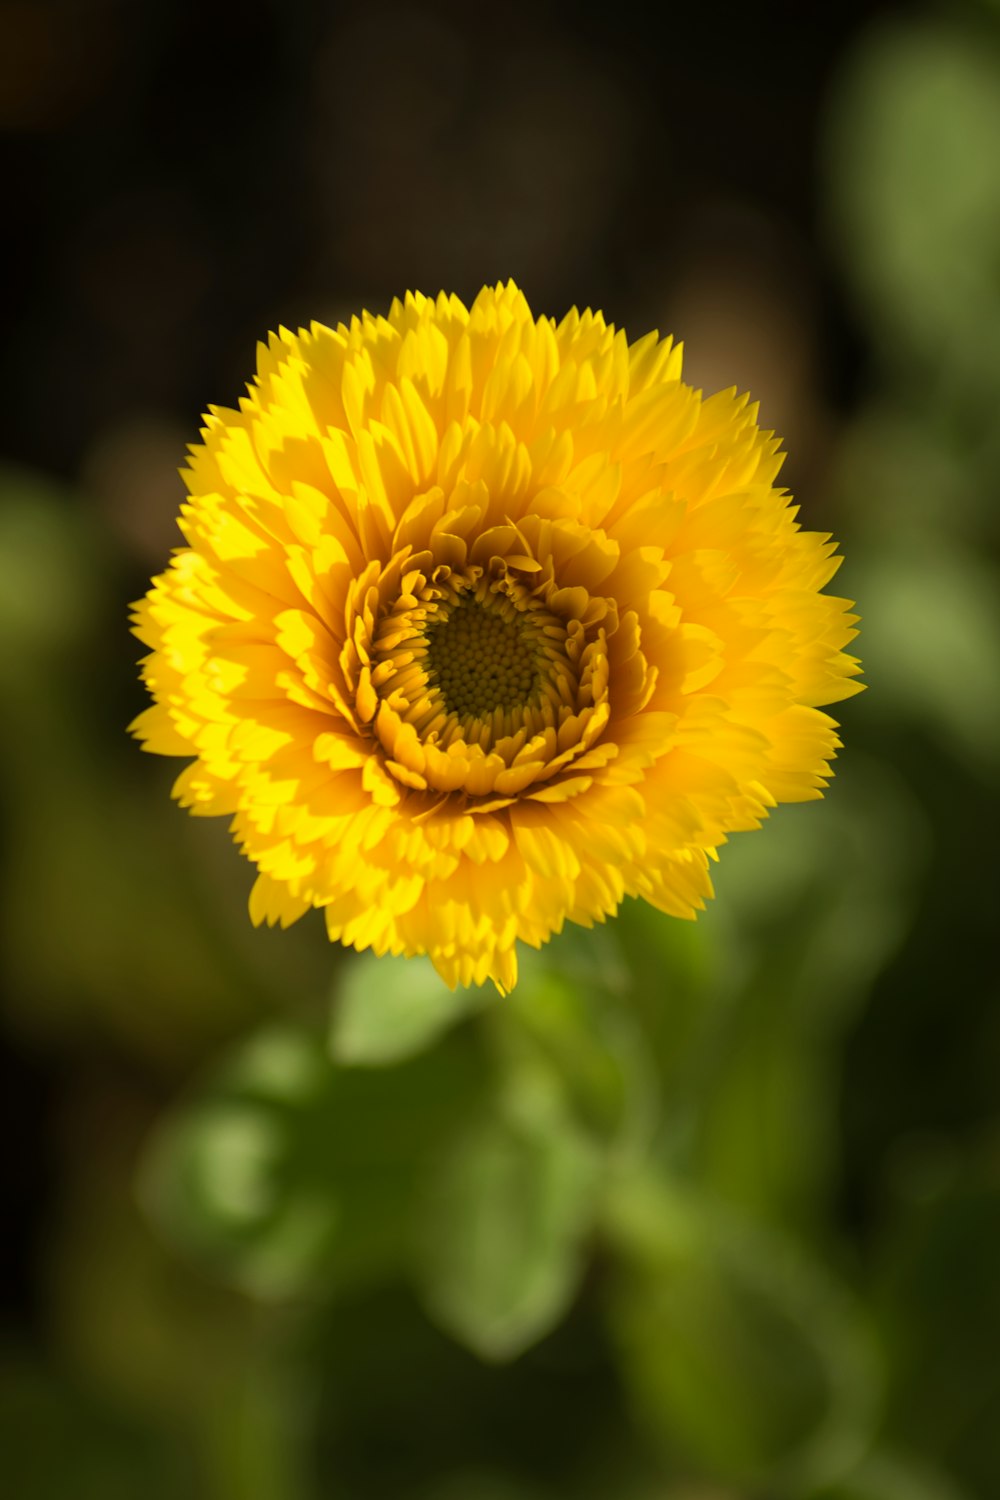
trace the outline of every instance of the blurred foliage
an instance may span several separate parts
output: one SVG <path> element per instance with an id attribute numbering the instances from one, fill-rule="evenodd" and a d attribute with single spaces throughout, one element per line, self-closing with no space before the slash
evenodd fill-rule
<path id="1" fill-rule="evenodd" d="M 900 382 L 928 381 L 938 397 L 951 387 L 982 413 L 983 381 L 995 387 L 1000 376 L 1000 290 L 996 275 L 1000 236 L 995 159 L 986 144 L 1000 137 L 1000 90 L 997 86 L 996 22 L 972 13 L 957 22 L 929 15 L 922 21 L 893 21 L 872 32 L 843 76 L 831 121 L 831 221 L 868 310 L 870 326 Z"/>
<path id="2" fill-rule="evenodd" d="M 827 801 L 779 811 L 764 831 L 723 851 L 712 909 L 690 926 L 628 901 L 616 921 L 525 954 L 514 994 L 447 992 L 425 963 L 340 955 L 308 918 L 286 933 L 252 930 L 245 911 L 251 876 L 222 825 L 182 817 L 168 800 L 171 766 L 141 756 L 122 731 L 142 702 L 121 617 L 169 542 L 157 506 L 177 504 L 168 418 L 112 422 L 72 482 L 10 464 L 0 474 L 0 689 L 7 709 L 2 788 L 3 1103 L 11 1161 L 5 1287 L 12 1317 L 0 1344 L 4 1494 L 108 1500 L 743 1500 L 993 1500 L 1000 1487 L 1000 1015 L 994 935 L 1000 741 L 1000 431 L 994 418 L 1000 393 L 1000 10 L 969 1 L 885 16 L 852 38 L 825 92 L 820 208 L 828 249 L 867 352 L 850 414 L 836 420 L 810 386 L 813 457 L 803 519 L 842 538 L 847 559 L 838 588 L 860 601 L 868 693 L 843 707 L 845 753 Z M 551 38 L 538 44 L 513 156 L 502 155 L 507 71 L 488 69 L 468 111 L 473 136 L 525 190 L 501 242 L 529 259 L 499 268 L 553 286 L 544 247 L 601 235 L 601 206 L 584 173 L 551 193 L 546 175 L 577 121 L 608 185 L 649 115 L 568 43 L 559 68 Z M 79 307 L 114 307 L 99 373 L 149 368 L 176 321 L 202 379 L 194 315 L 207 272 L 181 225 L 153 297 L 138 274 L 162 199 L 77 243 Z M 10 7 L 8 54 L 39 70 L 36 95 L 23 78 L 3 116 L 44 134 L 80 103 L 45 36 L 57 6 Z M 462 171 L 446 172 L 465 43 L 435 17 L 445 86 L 405 173 L 409 191 L 461 196 Z M 363 141 L 374 183 L 399 132 L 393 84 L 423 33 L 422 10 L 399 9 L 378 96 L 389 115 Z M 313 178 L 328 187 L 346 169 L 321 132 L 359 145 L 357 80 L 308 126 Z M 402 214 L 400 255 L 482 276 L 470 231 L 437 247 L 423 214 Z M 339 231 L 340 270 L 393 248 L 376 194 Z M 753 306 L 753 224 L 769 212 L 762 196 L 742 220 L 739 300 Z M 124 44 L 113 5 L 79 54 L 94 63 Z M 728 308 L 734 284 L 722 234 L 701 267 Z M 660 320 L 659 282 L 627 324 L 634 333 Z M 279 242 L 264 225 L 244 273 L 257 275 Z M 349 34 L 370 42 L 389 14 L 378 8 Z M 96 395 L 78 381 L 67 432 Z M 655 273 L 622 259 L 632 292 Z"/>
<path id="3" fill-rule="evenodd" d="M 859 1315 L 838 1287 L 796 1254 L 791 1245 L 696 1194 L 665 1190 L 662 1182 L 627 1183 L 614 1209 L 614 1229 L 625 1263 L 616 1318 L 625 1364 L 640 1410 L 653 1433 L 709 1471 L 787 1494 L 810 1494 L 818 1480 L 847 1472 L 870 1443 L 877 1390 L 873 1355 L 863 1335 Z"/>

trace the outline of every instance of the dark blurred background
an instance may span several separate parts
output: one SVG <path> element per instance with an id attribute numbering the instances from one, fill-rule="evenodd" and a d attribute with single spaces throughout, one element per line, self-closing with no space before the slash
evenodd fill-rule
<path id="1" fill-rule="evenodd" d="M 250 3 L 0 2 L 0 141 L 6 262 L 0 415 L 0 676 L 3 1220 L 0 1242 L 0 1432 L 12 1498 L 261 1500 L 993 1500 L 1000 1490 L 1000 1028 L 995 941 L 1000 742 L 998 540 L 1000 340 L 1000 6 L 994 3 L 658 6 Z M 692 930 L 630 909 L 599 949 L 607 993 L 592 990 L 593 951 L 559 942 L 501 1021 L 468 1020 L 428 1054 L 373 1070 L 342 1056 L 322 1109 L 308 1089 L 332 979 L 351 970 L 309 919 L 287 934 L 252 931 L 244 909 L 251 876 L 220 823 L 186 819 L 168 802 L 172 767 L 141 755 L 124 728 L 143 705 L 126 613 L 177 542 L 178 468 L 208 403 L 235 404 L 268 329 L 384 307 L 407 288 L 473 295 L 484 282 L 515 277 L 538 315 L 591 304 L 636 338 L 653 326 L 684 339 L 689 382 L 749 389 L 790 452 L 784 473 L 808 526 L 837 534 L 848 558 L 835 587 L 859 601 L 869 692 L 843 707 L 847 749 L 826 803 L 782 811 L 762 834 L 724 851 L 715 906 Z M 552 1313 L 481 1337 L 480 1310 L 450 1313 L 432 1268 L 409 1272 L 389 1255 L 401 1139 L 442 1086 L 433 1071 L 495 1024 L 519 1058 L 548 1006 L 560 1044 L 602 1069 L 625 1015 L 638 1072 L 623 1062 L 623 1121 L 651 1112 L 643 1160 L 685 1203 L 651 1251 L 628 1204 L 595 1210 Z M 250 1190 L 278 1148 L 299 1197 L 259 1210 Z M 431 1174 L 470 1101 L 453 1085 L 454 1122 L 426 1145 Z M 253 1114 L 281 1074 L 283 1134 Z M 199 1192 L 176 1187 L 197 1156 Z"/>

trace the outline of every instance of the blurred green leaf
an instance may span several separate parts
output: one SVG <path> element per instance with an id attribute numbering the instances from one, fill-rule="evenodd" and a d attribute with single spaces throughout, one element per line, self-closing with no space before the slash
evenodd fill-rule
<path id="1" fill-rule="evenodd" d="M 1000 59 L 994 38 L 983 38 L 975 28 L 935 21 L 898 19 L 870 31 L 834 90 L 830 115 L 831 225 L 885 348 L 904 372 L 914 351 L 921 356 L 921 374 L 959 371 L 971 393 L 984 381 L 995 391 L 1000 381 L 1000 183 L 991 143 L 1000 139 Z"/>
<path id="2" fill-rule="evenodd" d="M 809 1500 L 969 1500 L 964 1491 L 959 1490 L 948 1477 L 905 1455 L 879 1449 L 867 1456 L 848 1478 L 832 1487 L 825 1487 L 811 1496 Z"/>
<path id="3" fill-rule="evenodd" d="M 595 1141 L 617 1152 L 641 1151 L 650 1143 L 658 1117 L 657 1081 L 638 1016 L 628 1002 L 629 974 L 611 932 L 604 927 L 567 931 L 540 952 L 527 951 L 522 957 L 519 984 L 491 1014 L 492 1031 L 507 1070 L 514 1074 L 535 1072 L 554 1081 L 574 1119 Z"/>
<path id="4" fill-rule="evenodd" d="M 734 838 L 721 856 L 717 900 L 701 920 L 708 939 L 726 956 L 714 1008 L 704 1021 L 701 1045 L 676 1083 L 671 1117 L 685 1133 L 674 1159 L 711 1191 L 760 1219 L 807 1233 L 817 1232 L 830 1208 L 835 1179 L 841 1038 L 857 1016 L 875 979 L 904 938 L 912 918 L 927 850 L 922 810 L 893 773 L 854 750 L 848 756 L 826 801 L 777 810 L 760 837 Z"/>
<path id="5" fill-rule="evenodd" d="M 305 1294 L 328 1295 L 399 1267 L 406 1242 L 415 1181 L 428 1155 L 457 1130 L 482 1086 L 482 1067 L 473 1049 L 441 1047 L 395 1069 L 351 1069 L 331 1065 L 320 1038 L 299 1027 L 268 1027 L 237 1050 L 193 1096 L 164 1121 L 150 1143 L 142 1178 L 142 1196 L 157 1223 L 176 1243 L 233 1284 L 266 1300 Z"/>
<path id="6" fill-rule="evenodd" d="M 31 470 L 5 467 L 0 470 L 0 666 L 5 681 L 17 682 L 36 673 L 39 657 L 71 646 L 78 652 L 104 607 L 104 589 L 111 571 L 99 530 L 76 496 L 48 478 Z"/>
<path id="7" fill-rule="evenodd" d="M 493 986 L 448 989 L 428 958 L 378 957 L 368 953 L 350 959 L 341 967 L 335 995 L 330 1040 L 331 1053 L 338 1063 L 375 1066 L 398 1062 L 431 1045 L 451 1024 L 499 998 Z"/>
<path id="8" fill-rule="evenodd" d="M 464 1123 L 460 1136 L 431 1165 L 424 1185 L 416 1231 L 417 1281 L 428 1310 L 443 1327 L 487 1360 L 511 1359 L 548 1332 L 565 1311 L 577 1287 L 583 1265 L 583 1242 L 593 1218 L 600 1181 L 597 1158 L 554 1096 L 534 1078 Z"/>
<path id="9" fill-rule="evenodd" d="M 132 1190 L 135 1150 L 146 1123 L 134 1090 L 106 1078 L 92 1083 L 93 1093 L 80 1113 L 58 1211 L 50 1228 L 46 1267 L 49 1334 L 57 1343 L 60 1363 L 122 1423 L 141 1424 L 183 1462 L 183 1469 L 166 1468 L 174 1477 L 165 1494 L 217 1500 L 302 1500 L 308 1492 L 300 1482 L 300 1422 L 294 1404 L 298 1379 L 289 1367 L 290 1319 L 263 1314 L 241 1297 L 214 1286 L 170 1254 L 145 1223 Z M 161 1493 L 135 1476 L 127 1496 Z M 12 1493 L 29 1500 L 36 1491 L 17 1485 Z M 110 1483 L 98 1495 L 119 1493 Z"/>
<path id="10" fill-rule="evenodd" d="M 1000 1284 L 997 1274 L 997 1246 L 1000 1241 L 1000 1135 L 995 1130 L 973 1148 L 926 1135 L 898 1142 L 891 1161 L 892 1217 L 880 1245 L 875 1304 L 889 1355 L 889 1418 L 892 1433 L 948 1469 L 975 1494 L 992 1494 L 1000 1468 Z"/>
<path id="11" fill-rule="evenodd" d="M 312 1500 L 316 1495 L 306 1455 L 306 1427 L 302 1406 L 309 1399 L 301 1371 L 289 1372 L 287 1352 L 280 1349 L 278 1359 L 262 1339 L 254 1349 L 254 1358 L 241 1369 L 233 1380 L 216 1392 L 205 1433 L 207 1488 L 211 1500 Z"/>
<path id="12" fill-rule="evenodd" d="M 684 922 L 663 913 L 641 900 L 626 899 L 615 918 L 614 931 L 629 973 L 629 1003 L 642 1022 L 643 1033 L 656 1060 L 664 1087 L 672 1093 L 684 1077 L 714 1021 L 720 994 L 719 975 L 725 968 L 727 956 L 705 928 L 705 922 Z"/>
<path id="13" fill-rule="evenodd" d="M 897 535 L 893 548 L 863 558 L 854 570 L 859 593 L 865 602 L 865 661 L 873 689 L 871 712 L 881 718 L 913 718 L 941 736 L 949 748 L 975 769 L 995 779 L 1000 768 L 1000 697 L 996 690 L 1000 645 L 1000 607 L 995 568 L 950 537 L 920 538 Z"/>
<path id="14" fill-rule="evenodd" d="M 988 445 L 971 445 L 963 432 L 951 431 L 946 420 L 933 421 L 918 400 L 881 392 L 856 414 L 843 432 L 833 460 L 833 502 L 844 517 L 840 524 L 853 533 L 843 587 L 862 604 L 860 651 L 868 673 L 868 607 L 871 596 L 862 578 L 868 558 L 894 552 L 902 537 L 905 545 L 935 537 L 952 546 L 958 541 L 960 558 L 968 556 L 967 548 L 981 545 L 982 533 L 994 526 L 996 514 Z M 865 715 L 881 702 L 880 691 L 858 706 Z M 873 680 L 885 680 L 880 673 Z"/>
<path id="15" fill-rule="evenodd" d="M 784 1241 L 695 1196 L 646 1179 L 622 1182 L 609 1207 L 609 1229 L 624 1260 L 611 1310 L 623 1374 L 644 1423 L 669 1454 L 677 1448 L 712 1478 L 754 1486 L 766 1483 L 767 1493 L 798 1498 L 812 1485 L 832 1479 L 855 1464 L 869 1441 L 878 1389 L 872 1352 L 849 1297 L 818 1268 L 809 1264 Z"/>

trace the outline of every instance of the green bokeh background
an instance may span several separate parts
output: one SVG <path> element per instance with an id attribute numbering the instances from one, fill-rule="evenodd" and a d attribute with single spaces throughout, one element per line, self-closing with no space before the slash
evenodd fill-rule
<path id="1" fill-rule="evenodd" d="M 39 1 L 0 5 L 0 118 L 14 261 L 4 342 L 0 548 L 3 1216 L 0 1357 L 2 1493 L 25 1500 L 685 1500 L 994 1500 L 1000 1492 L 1000 1034 L 995 937 L 1000 731 L 1000 9 L 993 3 L 779 7 L 646 16 L 537 3 L 491 17 L 450 5 L 200 7 Z M 868 692 L 842 707 L 846 748 L 826 801 L 787 809 L 722 852 L 715 904 L 692 926 L 629 902 L 616 922 L 525 955 L 514 995 L 447 994 L 423 962 L 376 961 L 329 949 L 317 919 L 280 933 L 252 930 L 245 907 L 252 876 L 220 821 L 186 819 L 168 800 L 174 765 L 141 755 L 123 728 L 142 705 L 125 611 L 173 546 L 179 463 L 207 403 L 234 401 L 267 327 L 383 305 L 408 285 L 462 292 L 513 274 L 539 313 L 593 302 L 636 337 L 654 325 L 685 338 L 693 383 L 749 387 L 790 449 L 786 473 L 808 526 L 837 534 L 847 557 L 836 587 L 859 601 Z"/>

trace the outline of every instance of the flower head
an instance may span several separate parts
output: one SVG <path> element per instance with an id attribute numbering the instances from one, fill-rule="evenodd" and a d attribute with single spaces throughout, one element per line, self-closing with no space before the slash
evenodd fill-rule
<path id="1" fill-rule="evenodd" d="M 632 345 L 597 313 L 535 319 L 518 288 L 485 288 L 468 311 L 456 297 L 409 295 L 383 317 L 271 336 L 240 410 L 212 409 L 184 474 L 191 494 L 179 522 L 187 542 L 137 607 L 136 633 L 151 649 L 142 671 L 155 702 L 133 726 L 150 751 L 194 758 L 175 783 L 176 798 L 197 814 L 224 814 L 259 873 L 250 898 L 252 919 L 287 924 L 318 905 L 333 939 L 378 952 L 427 953 L 448 983 L 516 982 L 515 940 L 540 946 L 568 920 L 590 926 L 632 895 L 688 918 L 710 897 L 709 860 L 732 831 L 755 828 L 777 802 L 820 797 L 838 741 L 835 723 L 818 707 L 854 693 L 850 603 L 820 592 L 838 566 L 828 537 L 800 530 L 785 492 L 775 488 L 779 442 L 756 426 L 756 408 L 731 390 L 706 398 L 681 381 L 681 349 L 651 334 Z"/>

